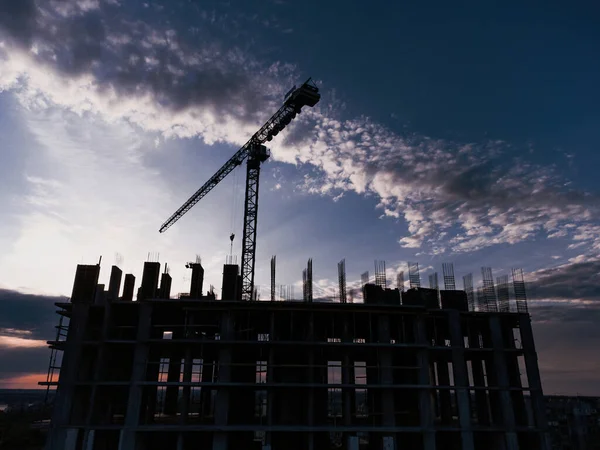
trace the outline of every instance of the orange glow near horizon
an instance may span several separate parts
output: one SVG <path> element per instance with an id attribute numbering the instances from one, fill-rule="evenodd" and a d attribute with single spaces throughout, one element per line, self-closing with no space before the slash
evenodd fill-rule
<path id="1" fill-rule="evenodd" d="M 11 378 L 0 379 L 0 389 L 43 389 L 44 387 L 38 385 L 38 382 L 46 380 L 47 374 L 45 373 L 32 373 L 34 374 L 29 374 Z"/>

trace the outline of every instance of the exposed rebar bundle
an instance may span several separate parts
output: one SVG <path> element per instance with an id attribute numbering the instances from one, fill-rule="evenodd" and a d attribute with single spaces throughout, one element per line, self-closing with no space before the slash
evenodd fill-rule
<path id="1" fill-rule="evenodd" d="M 444 286 L 446 290 L 456 290 L 454 272 L 454 268 L 452 263 L 443 263 L 442 265 L 444 282 Z"/>
<path id="2" fill-rule="evenodd" d="M 429 287 L 432 289 L 437 289 L 439 288 L 438 277 L 438 273 L 436 272 L 434 273 L 429 275 Z"/>
<path id="3" fill-rule="evenodd" d="M 361 274 L 361 284 L 364 289 L 364 287 L 365 285 L 369 283 L 369 272 L 367 271 Z"/>
<path id="4" fill-rule="evenodd" d="M 467 296 L 468 306 L 469 311 L 475 311 L 475 300 L 473 288 L 473 280 L 472 273 L 463 276 L 463 287 L 465 292 Z"/>
<path id="5" fill-rule="evenodd" d="M 385 261 L 379 261 L 375 260 L 375 284 L 385 289 L 387 286 Z"/>
<path id="6" fill-rule="evenodd" d="M 499 312 L 510 312 L 509 297 L 509 279 L 508 275 L 503 275 L 496 278 L 498 296 Z"/>
<path id="7" fill-rule="evenodd" d="M 526 294 L 526 290 L 523 273 L 523 269 L 514 269 L 513 267 L 512 272 L 513 284 L 517 309 L 517 312 L 524 313 L 528 312 L 527 298 Z"/>
<path id="8" fill-rule="evenodd" d="M 345 263 L 345 259 L 342 259 L 338 264 L 338 270 L 339 292 L 339 298 L 341 303 L 347 303 L 346 290 L 346 278 Z"/>
<path id="9" fill-rule="evenodd" d="M 275 296 L 276 286 L 275 282 L 276 270 L 276 257 L 274 254 L 271 259 L 271 301 L 275 301 Z"/>
<path id="10" fill-rule="evenodd" d="M 488 306 L 485 297 L 484 291 L 482 286 L 478 287 L 476 292 L 477 296 L 476 302 L 477 306 L 477 310 L 483 312 L 487 312 L 488 310 Z"/>
<path id="11" fill-rule="evenodd" d="M 397 284 L 397 288 L 401 291 L 399 292 L 404 292 L 404 271 L 400 271 L 397 275 L 397 281 L 396 279 Z"/>
<path id="12" fill-rule="evenodd" d="M 306 301 L 309 302 L 313 302 L 313 283 L 312 262 L 312 258 L 309 258 L 306 271 Z"/>
<path id="13" fill-rule="evenodd" d="M 420 280 L 419 267 L 418 263 L 414 262 L 408 262 L 409 272 L 409 280 L 410 288 L 420 288 Z"/>
<path id="14" fill-rule="evenodd" d="M 491 267 L 482 267 L 481 270 L 482 271 L 483 287 L 484 296 L 487 309 L 487 311 L 498 311 L 498 306 L 493 278 L 492 271 Z"/>
<path id="15" fill-rule="evenodd" d="M 303 301 L 306 302 L 308 301 L 307 284 L 307 271 L 305 268 L 302 273 L 303 281 Z"/>

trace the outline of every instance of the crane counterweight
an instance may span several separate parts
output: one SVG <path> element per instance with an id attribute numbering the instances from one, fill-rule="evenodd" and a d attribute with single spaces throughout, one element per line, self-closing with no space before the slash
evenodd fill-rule
<path id="1" fill-rule="evenodd" d="M 247 176 L 246 183 L 241 273 L 242 285 L 242 300 L 251 300 L 254 288 L 254 270 L 256 239 L 256 234 L 260 164 L 268 159 L 270 155 L 263 143 L 270 141 L 292 121 L 301 111 L 304 106 L 314 107 L 320 99 L 319 89 L 310 78 L 304 84 L 297 89 L 293 88 L 286 96 L 284 103 L 276 113 L 196 192 L 160 227 L 159 231 L 163 233 L 177 221 L 241 163 L 247 159 Z"/>

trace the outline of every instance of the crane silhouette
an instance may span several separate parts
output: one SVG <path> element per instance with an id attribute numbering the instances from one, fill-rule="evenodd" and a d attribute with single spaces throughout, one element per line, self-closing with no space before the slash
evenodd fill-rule
<path id="1" fill-rule="evenodd" d="M 221 181 L 238 166 L 247 160 L 247 166 L 244 211 L 241 269 L 242 288 L 241 292 L 242 300 L 249 301 L 253 299 L 254 283 L 254 272 L 257 226 L 258 200 L 259 187 L 260 165 L 270 157 L 269 151 L 263 144 L 271 140 L 288 125 L 302 110 L 304 106 L 314 107 L 320 99 L 319 89 L 310 78 L 299 87 L 294 86 L 284 97 L 284 103 L 274 115 L 199 189 L 160 227 L 159 231 L 163 233 L 176 222 L 217 185 Z"/>

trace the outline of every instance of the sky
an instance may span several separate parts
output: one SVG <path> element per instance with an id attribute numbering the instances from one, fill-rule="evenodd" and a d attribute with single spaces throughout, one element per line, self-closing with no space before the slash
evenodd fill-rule
<path id="1" fill-rule="evenodd" d="M 458 288 L 468 272 L 480 283 L 481 267 L 493 267 L 495 276 L 508 274 L 513 267 L 524 268 L 544 390 L 548 394 L 600 395 L 600 327 L 600 183 L 596 173 L 600 163 L 600 78 L 598 5 L 593 2 L 503 2 L 497 6 L 486 2 L 383 2 L 250 1 L 0 0 L 0 208 L 0 358 L 0 387 L 32 387 L 45 376 L 49 352 L 45 346 L 58 319 L 53 303 L 70 296 L 76 264 L 95 264 L 102 255 L 101 282 L 107 282 L 112 263 L 140 278 L 143 262 L 151 258 L 169 264 L 174 294 L 189 291 L 190 275 L 184 264 L 201 256 L 207 280 L 220 294 L 222 266 L 230 250 L 229 234 L 235 233 L 234 255 L 240 258 L 243 211 L 244 166 L 235 170 L 166 233 L 158 234 L 158 227 L 236 151 L 279 107 L 287 90 L 312 76 L 323 96 L 316 108 L 306 109 L 268 145 L 272 156 L 261 168 L 256 275 L 262 299 L 269 296 L 270 256 L 277 255 L 277 285 L 293 286 L 295 297 L 301 296 L 301 274 L 308 258 L 313 258 L 315 293 L 322 298 L 335 297 L 338 261 L 345 257 L 348 282 L 353 288 L 375 260 L 385 260 L 390 281 L 412 260 L 420 263 L 422 283 L 445 262 L 454 262 Z"/>

